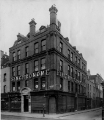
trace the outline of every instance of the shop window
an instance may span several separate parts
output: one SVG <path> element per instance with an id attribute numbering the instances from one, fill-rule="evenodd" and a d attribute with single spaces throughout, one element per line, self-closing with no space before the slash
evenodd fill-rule
<path id="1" fill-rule="evenodd" d="M 45 77 L 42 77 L 41 80 L 41 89 L 44 90 L 46 86 L 46 82 Z"/>
<path id="2" fill-rule="evenodd" d="M 34 53 L 38 53 L 39 52 L 38 43 L 38 42 L 34 44 Z"/>
<path id="3" fill-rule="evenodd" d="M 38 87 L 38 78 L 34 79 L 34 88 L 35 90 L 38 89 L 39 85 Z"/>
<path id="4" fill-rule="evenodd" d="M 42 51 L 46 50 L 46 40 L 42 40 L 41 43 L 41 49 Z"/>

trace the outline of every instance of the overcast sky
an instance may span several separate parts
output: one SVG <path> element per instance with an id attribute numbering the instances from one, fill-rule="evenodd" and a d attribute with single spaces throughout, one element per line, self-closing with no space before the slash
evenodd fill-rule
<path id="1" fill-rule="evenodd" d="M 104 0 L 1 0 L 0 3 L 0 49 L 8 53 L 9 55 L 9 49 L 14 43 L 14 42 L 17 38 L 17 34 L 20 33 L 24 35 L 27 35 L 29 31 L 29 25 L 28 23 L 32 20 L 30 19 L 34 18 L 37 24 L 36 26 L 36 30 L 38 30 L 41 25 L 49 25 L 50 21 L 50 17 L 49 8 L 54 4 L 55 4 L 58 10 L 57 17 L 58 19 L 61 23 L 61 33 L 64 37 L 68 37 L 71 44 L 76 47 L 79 52 L 83 54 L 83 56 L 87 62 L 87 69 L 90 69 L 92 75 L 99 73 L 104 79 Z"/>

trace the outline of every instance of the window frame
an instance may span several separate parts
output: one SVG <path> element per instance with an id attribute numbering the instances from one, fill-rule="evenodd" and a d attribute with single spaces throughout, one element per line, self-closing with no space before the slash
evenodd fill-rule
<path id="1" fill-rule="evenodd" d="M 16 90 L 15 83 L 16 82 L 12 82 L 12 91 L 14 92 Z M 13 84 L 14 83 L 14 87 Z"/>
<path id="2" fill-rule="evenodd" d="M 70 65 L 68 65 L 68 74 L 70 77 Z"/>
<path id="3" fill-rule="evenodd" d="M 4 78 L 3 80 L 5 83 L 6 79 L 7 73 L 4 73 Z"/>
<path id="4" fill-rule="evenodd" d="M 60 77 L 60 86 L 61 84 L 60 90 L 63 90 L 63 79 L 64 78 Z"/>
<path id="5" fill-rule="evenodd" d="M 28 74 L 29 72 L 29 64 L 27 63 L 25 63 L 25 74 Z"/>
<path id="6" fill-rule="evenodd" d="M 34 63 L 34 71 L 39 71 L 39 61 L 37 60 L 35 60 Z M 38 64 L 36 66 L 35 62 L 37 62 Z M 35 70 L 36 69 L 38 70 Z"/>
<path id="7" fill-rule="evenodd" d="M 17 84 L 17 91 L 20 91 L 20 81 L 18 81 Z M 18 85 L 19 82 L 19 87 Z M 19 88 L 19 89 L 18 90 L 18 88 Z"/>
<path id="8" fill-rule="evenodd" d="M 20 60 L 21 59 L 20 56 L 21 53 L 19 49 L 17 52 L 17 59 Z"/>
<path id="9" fill-rule="evenodd" d="M 17 68 L 17 76 L 20 76 L 20 65 L 18 65 Z M 19 68 L 19 69 L 18 70 L 18 68 Z"/>
<path id="10" fill-rule="evenodd" d="M 13 52 L 13 62 L 16 61 L 16 54 L 17 53 Z"/>
<path id="11" fill-rule="evenodd" d="M 29 55 L 29 46 L 26 46 L 25 49 L 25 57 L 28 57 Z"/>
<path id="12" fill-rule="evenodd" d="M 60 40 L 60 52 L 63 53 L 63 44 Z"/>
<path id="13" fill-rule="evenodd" d="M 68 48 L 68 57 L 70 61 L 70 50 Z"/>
<path id="14" fill-rule="evenodd" d="M 64 61 L 60 60 L 60 72 L 63 72 L 63 62 Z"/>
<path id="15" fill-rule="evenodd" d="M 41 51 L 45 51 L 46 49 L 46 39 L 42 39 L 44 40 L 41 40 Z M 45 41 L 45 44 L 42 43 Z M 45 48 L 45 49 L 44 50 L 44 48 Z"/>
<path id="16" fill-rule="evenodd" d="M 41 77 L 41 85 L 41 90 L 45 90 L 46 86 L 46 78 L 45 77 Z M 44 83 L 45 85 L 45 87 L 42 86 Z"/>
<path id="17" fill-rule="evenodd" d="M 41 70 L 47 69 L 46 68 L 46 58 L 41 58 Z M 43 62 L 42 64 L 42 60 L 45 60 L 44 64 Z"/>
<path id="18" fill-rule="evenodd" d="M 25 80 L 25 87 L 28 87 L 29 85 L 29 81 L 27 80 Z"/>
<path id="19" fill-rule="evenodd" d="M 6 85 L 4 85 L 3 90 L 4 88 L 4 93 L 6 93 Z"/>
<path id="20" fill-rule="evenodd" d="M 34 81 L 34 86 L 34 90 L 38 90 L 39 88 L 39 83 L 38 78 L 35 78 Z M 38 86 L 38 88 L 35 87 L 37 84 Z"/>
<path id="21" fill-rule="evenodd" d="M 73 61 L 73 52 L 71 52 L 71 61 Z"/>
<path id="22" fill-rule="evenodd" d="M 35 43 L 34 44 L 34 54 L 40 53 L 39 52 L 39 43 L 37 42 Z M 36 46 L 37 46 L 37 47 L 36 48 Z M 36 51 L 37 51 L 37 52 L 36 53 Z"/>
<path id="23" fill-rule="evenodd" d="M 14 77 L 16 73 L 15 67 L 12 67 L 12 76 Z"/>

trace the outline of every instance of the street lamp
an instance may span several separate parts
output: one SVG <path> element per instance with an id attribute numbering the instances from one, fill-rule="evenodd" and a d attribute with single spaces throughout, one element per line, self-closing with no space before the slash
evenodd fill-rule
<path id="1" fill-rule="evenodd" d="M 104 120 L 104 80 L 101 84 L 103 89 L 103 98 L 102 111 L 102 120 Z"/>

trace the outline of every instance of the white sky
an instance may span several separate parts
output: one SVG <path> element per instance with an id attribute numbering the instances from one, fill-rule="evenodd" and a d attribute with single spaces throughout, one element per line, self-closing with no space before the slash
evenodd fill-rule
<path id="1" fill-rule="evenodd" d="M 50 21 L 50 17 L 49 8 L 54 4 L 55 4 L 58 10 L 57 17 L 61 23 L 61 32 L 64 37 L 69 37 L 69 39 L 70 43 L 74 46 L 76 46 L 79 51 L 79 52 L 83 54 L 83 56 L 87 62 L 87 68 L 90 69 L 92 75 L 98 73 L 104 78 L 104 0 L 1 0 L 0 3 L 0 49 L 8 53 L 9 55 L 9 49 L 14 43 L 14 42 L 17 38 L 17 34 L 20 33 L 24 35 L 27 35 L 29 31 L 29 25 L 28 23 L 32 20 L 30 19 L 34 18 L 37 24 L 36 29 L 38 30 L 41 25 L 49 25 Z"/>

